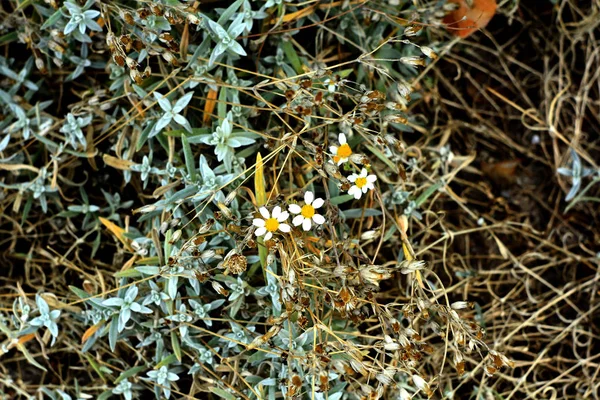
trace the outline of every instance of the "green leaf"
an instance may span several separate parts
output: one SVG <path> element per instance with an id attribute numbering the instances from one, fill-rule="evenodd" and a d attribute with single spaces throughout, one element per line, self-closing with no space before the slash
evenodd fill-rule
<path id="1" fill-rule="evenodd" d="M 197 136 L 205 135 L 213 133 L 211 128 L 192 128 L 192 132 L 188 132 L 188 131 L 184 129 L 174 130 L 163 132 L 164 135 L 168 137 L 170 136 L 175 137 L 180 137 L 185 136 L 189 138 Z"/>
<path id="2" fill-rule="evenodd" d="M 217 106 L 217 114 L 220 120 L 226 119 L 227 115 L 227 90 L 225 87 L 221 87 L 219 91 L 218 101 Z"/>
<path id="3" fill-rule="evenodd" d="M 165 366 L 177 361 L 177 358 L 175 354 L 171 354 L 165 358 L 157 364 L 154 368 L 156 370 L 160 369 L 163 366 Z"/>
<path id="4" fill-rule="evenodd" d="M 105 391 L 97 397 L 97 400 L 108 400 L 115 395 L 112 392 L 112 390 L 108 390 L 106 391 Z"/>
<path id="5" fill-rule="evenodd" d="M 120 278 L 137 278 L 142 276 L 142 274 L 135 269 L 127 269 L 127 270 L 116 272 L 113 277 Z"/>
<path id="6" fill-rule="evenodd" d="M 228 21 L 235 12 L 239 9 L 243 2 L 243 0 L 238 0 L 232 4 L 226 9 L 225 9 L 216 22 L 221 25 L 222 25 Z"/>
<path id="7" fill-rule="evenodd" d="M 369 217 L 378 216 L 382 215 L 382 212 L 380 210 L 372 209 L 349 209 L 351 210 L 342 211 L 341 213 L 344 218 L 349 219 L 365 217 Z"/>
<path id="8" fill-rule="evenodd" d="M 115 386 L 116 385 L 123 380 L 137 375 L 141 372 L 147 369 L 147 367 L 145 366 L 138 366 L 129 369 L 120 374 L 118 378 L 114 381 Z"/>
<path id="9" fill-rule="evenodd" d="M 156 266 L 141 266 L 139 267 L 134 267 L 134 269 L 142 274 L 147 275 L 158 275 L 160 271 L 160 268 Z"/>
<path id="10" fill-rule="evenodd" d="M 177 336 L 178 331 L 174 330 L 171 333 L 171 342 L 175 356 L 180 363 L 182 360 L 182 354 L 179 340 Z"/>
<path id="11" fill-rule="evenodd" d="M 345 203 L 354 199 L 354 197 L 353 195 L 345 194 L 347 195 L 342 195 L 334 197 L 330 199 L 330 203 L 333 205 L 337 205 Z"/>
<path id="12" fill-rule="evenodd" d="M 25 357 L 30 364 L 46 372 L 48 370 L 47 369 L 37 362 L 24 345 L 19 343 L 18 345 L 17 343 L 17 347 Z"/>
<path id="13" fill-rule="evenodd" d="M 228 400 L 235 400 L 236 398 L 234 395 L 226 391 L 225 390 L 215 386 L 211 386 L 209 389 L 210 391 L 218 396 L 223 399 Z"/>
<path id="14" fill-rule="evenodd" d="M 60 8 L 52 14 L 44 23 L 40 28 L 40 30 L 43 30 L 55 24 L 62 16 L 62 9 Z"/>
<path id="15" fill-rule="evenodd" d="M 185 160 L 186 167 L 191 180 L 195 182 L 197 175 L 195 166 L 195 162 L 191 147 L 187 138 L 184 134 L 181 138 L 183 149 Z"/>
<path id="16" fill-rule="evenodd" d="M 109 332 L 108 339 L 109 337 L 109 345 L 112 352 L 114 352 L 116 347 L 116 344 L 118 336 L 118 316 L 113 316 L 110 323 Z"/>
<path id="17" fill-rule="evenodd" d="M 388 166 L 396 173 L 400 172 L 399 171 L 397 165 L 396 165 L 390 160 L 380 151 L 376 148 L 375 147 L 368 144 L 364 145 L 378 158 L 382 161 Z"/>
<path id="18" fill-rule="evenodd" d="M 419 207 L 434 193 L 440 188 L 443 186 L 443 182 L 436 182 L 436 183 L 426 189 L 415 201 L 415 202 L 418 208 Z"/>
<path id="19" fill-rule="evenodd" d="M 3 36 L 0 36 L 0 45 L 3 45 L 8 44 L 12 42 L 14 42 L 18 40 L 18 34 L 16 30 L 13 31 Z"/>
<path id="20" fill-rule="evenodd" d="M 291 41 L 282 41 L 282 47 L 286 55 L 287 60 L 291 63 L 295 70 L 299 75 L 304 73 L 300 59 L 297 54 L 295 50 Z"/>
<path id="21" fill-rule="evenodd" d="M 84 291 L 74 286 L 69 286 L 69 289 L 76 295 L 81 299 L 86 299 L 90 297 L 91 297 L 91 295 Z"/>
<path id="22" fill-rule="evenodd" d="M 99 376 L 102 380 L 106 382 L 106 380 L 104 374 L 101 370 L 99 365 L 94 358 L 89 355 L 90 354 L 85 354 L 85 356 L 87 360 L 94 370 Z"/>

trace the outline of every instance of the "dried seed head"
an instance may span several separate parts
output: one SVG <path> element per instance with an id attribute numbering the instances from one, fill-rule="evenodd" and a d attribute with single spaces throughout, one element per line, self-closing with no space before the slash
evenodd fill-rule
<path id="1" fill-rule="evenodd" d="M 246 257 L 240 254 L 234 254 L 226 257 L 222 264 L 224 268 L 233 274 L 240 274 L 246 271 L 247 267 L 247 261 Z"/>

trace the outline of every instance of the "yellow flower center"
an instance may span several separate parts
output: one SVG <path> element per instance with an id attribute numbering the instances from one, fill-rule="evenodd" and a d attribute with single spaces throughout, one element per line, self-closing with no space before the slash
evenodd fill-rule
<path id="1" fill-rule="evenodd" d="M 355 185 L 360 189 L 362 189 L 367 183 L 367 178 L 365 177 L 358 177 L 355 182 Z"/>
<path id="2" fill-rule="evenodd" d="M 270 218 L 265 221 L 265 226 L 268 232 L 274 232 L 278 229 L 279 225 L 279 221 L 275 218 Z"/>
<path id="3" fill-rule="evenodd" d="M 352 153 L 352 151 L 349 145 L 347 143 L 340 146 L 337 151 L 337 156 L 340 158 L 348 158 Z"/>
<path id="4" fill-rule="evenodd" d="M 315 212 L 315 208 L 311 205 L 306 204 L 306 205 L 303 206 L 301 210 L 301 215 L 308 219 L 312 218 L 314 216 Z"/>

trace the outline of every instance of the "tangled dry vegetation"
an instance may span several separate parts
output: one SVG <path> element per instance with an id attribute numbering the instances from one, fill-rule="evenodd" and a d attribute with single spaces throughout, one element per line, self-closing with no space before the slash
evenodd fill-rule
<path id="1" fill-rule="evenodd" d="M 0 276 L 0 395 L 4 398 L 72 398 L 378 399 L 472 398 L 477 399 L 598 399 L 598 278 L 600 236 L 597 232 L 600 44 L 600 3 L 501 1 L 495 18 L 483 33 L 450 35 L 447 23 L 455 2 L 401 1 L 295 2 L 284 0 L 220 2 L 31 1 L 0 5 L 1 82 L 0 194 L 3 272 Z"/>

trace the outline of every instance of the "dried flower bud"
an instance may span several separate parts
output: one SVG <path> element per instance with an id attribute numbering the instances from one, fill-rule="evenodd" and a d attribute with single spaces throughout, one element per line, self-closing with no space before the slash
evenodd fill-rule
<path id="1" fill-rule="evenodd" d="M 426 46 L 421 46 L 420 49 L 421 50 L 423 54 L 432 59 L 437 59 L 438 57 L 437 53 L 434 52 L 433 49 L 430 48 Z"/>
<path id="2" fill-rule="evenodd" d="M 47 68 L 46 68 L 44 60 L 41 58 L 37 58 L 36 56 L 35 61 L 36 68 L 43 74 L 46 74 L 47 72 Z"/>
<path id="3" fill-rule="evenodd" d="M 425 60 L 417 56 L 408 56 L 406 57 L 401 57 L 399 61 L 404 64 L 414 66 L 424 66 L 426 65 Z"/>
<path id="4" fill-rule="evenodd" d="M 468 307 L 469 303 L 465 301 L 458 301 L 453 303 L 452 302 L 451 307 L 452 309 L 457 310 L 463 309 Z"/>
<path id="5" fill-rule="evenodd" d="M 218 282 L 216 281 L 212 281 L 211 283 L 213 290 L 221 295 L 226 296 L 228 296 L 229 292 Z"/>
<path id="6" fill-rule="evenodd" d="M 138 68 L 138 65 L 137 61 L 136 61 L 130 57 L 126 57 L 125 61 L 126 61 L 127 66 L 131 69 L 134 70 Z"/>
<path id="7" fill-rule="evenodd" d="M 365 155 L 357 153 L 354 153 L 350 155 L 349 160 L 354 163 L 364 165 L 368 165 L 369 163 L 369 159 Z"/>
<path id="8" fill-rule="evenodd" d="M 418 375 L 414 375 L 412 376 L 413 384 L 414 382 L 416 388 L 424 393 L 430 398 L 433 394 L 432 390 L 430 389 L 429 385 L 423 378 Z"/>

